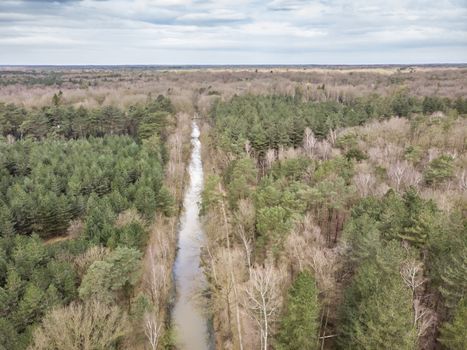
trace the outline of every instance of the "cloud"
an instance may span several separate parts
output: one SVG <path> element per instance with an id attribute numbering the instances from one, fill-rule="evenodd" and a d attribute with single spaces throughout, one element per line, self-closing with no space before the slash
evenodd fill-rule
<path id="1" fill-rule="evenodd" d="M 0 0 L 0 64 L 180 64 L 317 63 L 398 63 L 467 62 L 467 3 L 463 0 L 396 0 L 392 1 L 342 0 L 236 0 L 89 0 Z"/>

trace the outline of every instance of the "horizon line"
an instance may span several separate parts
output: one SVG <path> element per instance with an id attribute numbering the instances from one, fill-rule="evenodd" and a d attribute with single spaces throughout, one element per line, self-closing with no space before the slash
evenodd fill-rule
<path id="1" fill-rule="evenodd" d="M 434 62 L 432 63 L 371 63 L 327 64 L 302 63 L 300 64 L 277 63 L 271 64 L 266 63 L 254 64 L 224 64 L 222 63 L 210 64 L 154 64 L 150 63 L 146 64 L 135 64 L 131 63 L 121 64 L 0 64 L 0 67 L 164 67 L 168 68 L 189 67 L 200 67 L 204 68 L 213 67 L 406 67 L 441 66 L 467 66 L 467 62 L 446 63 L 444 62 Z"/>

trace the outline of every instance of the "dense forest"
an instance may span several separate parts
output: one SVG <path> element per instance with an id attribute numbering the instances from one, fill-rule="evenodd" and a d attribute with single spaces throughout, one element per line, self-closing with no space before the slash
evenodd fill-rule
<path id="1" fill-rule="evenodd" d="M 0 94 L 0 340 L 0 350 L 119 349 L 176 349 L 176 333 L 170 315 L 176 295 L 173 270 L 184 187 L 186 180 L 192 118 L 199 124 L 204 176 L 200 216 L 205 237 L 201 254 L 201 267 L 208 285 L 192 293 L 209 320 L 216 349 L 306 350 L 321 349 L 466 349 L 467 301 L 467 98 L 462 86 L 467 70 L 460 68 L 391 69 L 387 70 L 232 70 L 177 72 L 107 70 L 5 71 Z"/>
<path id="2" fill-rule="evenodd" d="M 370 96 L 348 101 L 304 101 L 301 96 L 240 96 L 214 105 L 206 131 L 207 155 L 211 172 L 204 191 L 203 210 L 209 240 L 204 263 L 209 278 L 217 340 L 220 348 L 303 349 L 335 348 L 342 349 L 377 349 L 389 348 L 405 349 L 430 348 L 463 349 L 467 346 L 465 296 L 467 287 L 466 152 L 466 118 L 465 99 L 451 100 L 434 97 L 416 98 L 401 90 L 390 96 Z"/>
<path id="3" fill-rule="evenodd" d="M 167 138 L 166 132 L 174 121 L 170 101 L 162 97 L 125 111 L 109 108 L 93 110 L 67 108 L 60 105 L 60 94 L 56 94 L 52 106 L 32 111 L 11 105 L 1 105 L 0 114 L 3 135 L 8 136 L 0 144 L 0 334 L 2 349 L 64 349 L 110 349 L 122 346 L 122 341 L 141 320 L 146 310 L 154 307 L 150 298 L 143 293 L 137 295 L 135 287 L 141 283 L 141 262 L 148 240 L 148 232 L 158 213 L 168 216 L 173 215 L 176 209 L 173 196 L 164 184 L 164 168 L 168 160 L 165 145 Z M 76 338 L 87 345 L 72 344 Z"/>

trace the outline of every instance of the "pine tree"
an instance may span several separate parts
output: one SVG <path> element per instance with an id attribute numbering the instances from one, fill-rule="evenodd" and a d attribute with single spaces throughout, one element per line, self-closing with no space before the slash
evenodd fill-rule
<path id="1" fill-rule="evenodd" d="M 416 330 L 413 324 L 412 293 L 410 289 L 406 287 L 399 273 L 399 266 L 405 253 L 395 241 L 380 250 L 375 259 L 367 260 L 360 266 L 352 284 L 346 291 L 342 311 L 339 340 L 340 348 L 345 349 L 384 349 L 390 344 L 391 348 L 405 350 L 412 350 L 416 348 Z"/>
<path id="2" fill-rule="evenodd" d="M 97 261 L 92 264 L 83 278 L 81 285 L 79 289 L 79 294 L 82 299 L 86 299 L 95 298 L 104 302 L 109 303 L 122 296 L 124 300 L 128 300 L 132 289 L 138 280 L 140 259 L 142 254 L 138 250 L 125 247 L 118 247 L 110 255 L 106 256 L 104 260 Z"/>
<path id="3" fill-rule="evenodd" d="M 314 278 L 309 272 L 305 271 L 299 274 L 289 290 L 286 300 L 286 309 L 281 320 L 280 330 L 278 338 L 277 350 L 312 350 L 318 348 L 318 334 L 320 309 L 318 299 L 318 292 Z"/>
<path id="4" fill-rule="evenodd" d="M 467 298 L 467 246 L 463 241 L 464 245 L 453 250 L 446 259 L 447 261 L 444 268 L 441 272 L 441 279 L 443 283 L 440 287 L 441 294 L 445 297 L 447 307 L 453 307 L 457 305 L 461 299 Z"/>
<path id="5" fill-rule="evenodd" d="M 453 320 L 449 322 L 443 324 L 440 330 L 441 335 L 439 340 L 447 349 L 454 350 L 463 350 L 467 349 L 467 334 L 466 330 L 467 322 L 467 302 L 465 299 L 460 301 L 455 312 Z"/>

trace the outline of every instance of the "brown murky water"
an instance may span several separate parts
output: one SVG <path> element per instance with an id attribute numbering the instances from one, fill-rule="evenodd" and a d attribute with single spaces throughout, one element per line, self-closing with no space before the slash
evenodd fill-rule
<path id="1" fill-rule="evenodd" d="M 176 291 L 176 301 L 173 309 L 172 318 L 176 334 L 177 348 L 182 350 L 207 350 L 212 348 L 208 328 L 208 320 L 200 302 L 200 293 L 206 283 L 200 264 L 200 249 L 203 244 L 204 236 L 199 218 L 199 204 L 203 187 L 203 171 L 201 157 L 201 144 L 199 138 L 200 132 L 197 124 L 193 121 L 192 134 L 192 153 L 189 167 L 190 183 L 184 198 L 184 210 L 181 218 L 178 242 L 178 250 L 174 268 L 174 272 Z"/>

